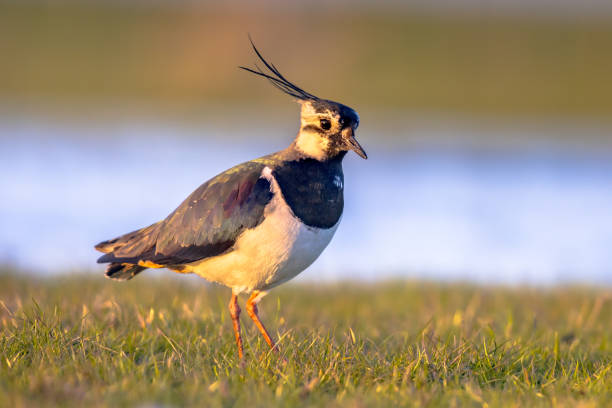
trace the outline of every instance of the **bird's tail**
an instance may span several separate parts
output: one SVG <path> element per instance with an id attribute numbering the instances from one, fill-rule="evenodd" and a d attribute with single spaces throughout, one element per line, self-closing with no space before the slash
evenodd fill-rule
<path id="1" fill-rule="evenodd" d="M 104 241 L 96 245 L 95 249 L 106 254 L 98 259 L 97 263 L 109 263 L 105 273 L 106 277 L 116 280 L 129 280 L 144 270 L 150 267 L 162 267 L 152 263 L 146 263 L 147 256 L 153 251 L 155 247 L 157 229 L 159 222 L 148 227 L 131 232 L 110 240 Z"/>
<path id="2" fill-rule="evenodd" d="M 105 272 L 105 276 L 110 279 L 122 281 L 132 279 L 136 275 L 147 268 L 136 264 L 124 263 L 110 263 Z"/>
<path id="3" fill-rule="evenodd" d="M 95 249 L 104 253 L 110 253 L 122 249 L 124 253 L 125 251 L 135 254 L 139 251 L 142 252 L 152 245 L 155 241 L 157 228 L 160 223 L 156 223 L 147 227 L 133 231 L 112 239 L 101 242 L 95 246 Z"/>

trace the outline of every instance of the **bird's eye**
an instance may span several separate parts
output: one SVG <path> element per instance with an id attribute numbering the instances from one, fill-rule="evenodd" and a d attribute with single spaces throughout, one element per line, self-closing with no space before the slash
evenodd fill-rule
<path id="1" fill-rule="evenodd" d="M 331 122 L 327 119 L 320 119 L 320 125 L 323 130 L 329 130 L 331 127 Z"/>

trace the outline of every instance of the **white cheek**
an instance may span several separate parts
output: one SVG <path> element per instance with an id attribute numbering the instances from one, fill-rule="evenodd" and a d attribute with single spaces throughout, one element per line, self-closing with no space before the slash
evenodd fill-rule
<path id="1" fill-rule="evenodd" d="M 327 155 L 326 150 L 329 143 L 327 139 L 320 136 L 319 134 L 311 132 L 300 132 L 296 140 L 296 147 L 307 156 L 320 160 L 324 159 Z"/>

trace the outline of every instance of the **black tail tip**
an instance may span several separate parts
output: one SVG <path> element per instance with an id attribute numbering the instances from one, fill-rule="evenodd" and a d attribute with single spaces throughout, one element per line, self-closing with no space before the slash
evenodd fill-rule
<path id="1" fill-rule="evenodd" d="M 131 279 L 146 268 L 136 264 L 122 263 L 112 263 L 106 268 L 105 276 L 110 279 L 116 280 L 123 281 Z"/>

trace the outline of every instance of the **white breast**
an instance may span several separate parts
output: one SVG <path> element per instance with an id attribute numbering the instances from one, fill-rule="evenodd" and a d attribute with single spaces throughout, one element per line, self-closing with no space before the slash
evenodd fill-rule
<path id="1" fill-rule="evenodd" d="M 294 215 L 282 196 L 279 186 L 267 166 L 262 172 L 262 177 L 270 181 L 273 198 L 264 210 L 264 221 L 253 229 L 247 230 L 239 236 L 231 252 L 191 264 L 189 270 L 211 281 L 217 282 L 233 288 L 237 292 L 269 289 L 294 277 L 313 263 L 330 242 L 339 224 L 340 220 L 330 229 L 322 229 L 306 226 Z"/>

